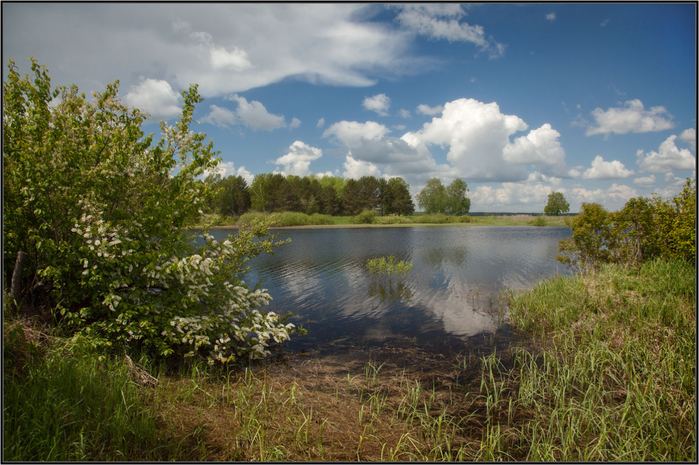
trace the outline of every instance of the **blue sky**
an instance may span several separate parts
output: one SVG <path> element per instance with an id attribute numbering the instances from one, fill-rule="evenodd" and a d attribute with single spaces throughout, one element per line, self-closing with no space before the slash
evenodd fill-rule
<path id="1" fill-rule="evenodd" d="M 25 74 L 29 55 L 47 66 L 54 85 L 76 83 L 83 92 L 102 91 L 107 83 L 119 78 L 122 100 L 149 112 L 153 117 L 144 130 L 158 133 L 157 120 L 173 121 L 181 104 L 180 91 L 196 81 L 205 101 L 197 107 L 195 131 L 207 133 L 221 153 L 220 173 L 252 177 L 259 173 L 312 174 L 359 178 L 364 175 L 404 177 L 415 195 L 432 176 L 447 183 L 458 177 L 468 182 L 473 211 L 541 212 L 551 191 L 563 192 L 575 213 L 583 202 L 596 202 L 618 210 L 631 197 L 655 193 L 667 198 L 678 193 L 686 178 L 696 176 L 696 4 L 682 4 L 390 4 L 21 4 L 3 4 L 3 60 L 14 59 Z"/>

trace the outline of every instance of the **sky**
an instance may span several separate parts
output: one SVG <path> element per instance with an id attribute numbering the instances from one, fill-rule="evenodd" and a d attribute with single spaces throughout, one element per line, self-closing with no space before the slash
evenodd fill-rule
<path id="1" fill-rule="evenodd" d="M 550 192 L 562 192 L 575 213 L 583 202 L 597 202 L 612 210 L 621 209 L 629 198 L 657 194 L 667 199 L 679 193 L 687 177 L 696 177 L 696 16 L 696 3 L 478 4 L 321 4 L 27 3 L 2 3 L 3 80 L 8 59 L 14 59 L 23 75 L 29 71 L 29 56 L 46 65 L 54 85 L 75 84 L 89 96 L 118 78 L 121 101 L 151 114 L 143 130 L 159 134 L 158 121 L 176 122 L 183 101 L 180 92 L 196 82 L 205 101 L 196 107 L 194 131 L 206 133 L 220 153 L 220 174 L 244 176 L 250 183 L 256 174 L 331 175 L 346 178 L 402 176 L 416 195 L 431 177 L 448 184 L 458 177 L 468 184 L 472 212 L 542 212 Z"/>

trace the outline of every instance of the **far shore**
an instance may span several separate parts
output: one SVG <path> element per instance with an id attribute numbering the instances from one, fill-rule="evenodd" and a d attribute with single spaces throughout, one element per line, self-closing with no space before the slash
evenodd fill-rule
<path id="1" fill-rule="evenodd" d="M 504 215 L 474 216 L 470 217 L 468 222 L 440 222 L 430 223 L 424 222 L 388 223 L 381 222 L 369 223 L 352 223 L 352 217 L 331 217 L 338 222 L 334 224 L 304 224 L 271 226 L 270 229 L 326 229 L 371 228 L 417 227 L 452 226 L 530 226 L 534 227 L 555 226 L 566 226 L 565 219 L 569 216 L 538 216 L 522 214 L 518 215 Z M 239 229 L 242 225 L 229 221 L 233 218 L 217 219 L 207 215 L 205 219 L 209 222 L 209 230 Z M 207 225 L 199 224 L 193 229 L 204 229 Z M 382 221 L 382 217 L 377 217 L 377 221 Z"/>

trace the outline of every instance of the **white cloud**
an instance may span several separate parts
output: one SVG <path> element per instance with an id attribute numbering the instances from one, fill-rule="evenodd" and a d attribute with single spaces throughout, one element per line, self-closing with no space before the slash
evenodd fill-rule
<path id="1" fill-rule="evenodd" d="M 358 146 L 362 140 L 369 140 L 380 139 L 389 132 L 388 128 L 381 124 L 375 122 L 369 121 L 365 123 L 361 123 L 354 121 L 341 121 L 332 125 L 323 132 L 323 137 L 335 136 L 337 140 L 349 148 L 353 148 Z"/>
<path id="2" fill-rule="evenodd" d="M 381 116 L 388 116 L 388 110 L 390 106 L 390 99 L 384 94 L 379 94 L 374 96 L 365 98 L 362 105 L 366 110 L 374 111 Z"/>
<path id="3" fill-rule="evenodd" d="M 421 114 L 428 115 L 433 115 L 440 114 L 444 109 L 444 107 L 440 105 L 438 106 L 432 107 L 428 107 L 430 106 L 423 104 L 421 104 L 417 106 L 417 110 L 416 111 Z"/>
<path id="4" fill-rule="evenodd" d="M 42 64 L 48 65 L 53 82 L 76 83 L 83 92 L 99 91 L 119 76 L 123 89 L 138 84 L 138 76 L 167 81 L 177 90 L 199 82 L 199 91 L 206 98 L 241 92 L 275 83 L 290 77 L 310 82 L 336 85 L 367 86 L 377 83 L 376 75 L 398 76 L 420 72 L 433 66 L 435 59 L 411 55 L 410 45 L 414 35 L 373 19 L 382 9 L 368 4 L 266 4 L 218 3 L 205 5 L 182 3 L 168 5 L 148 4 L 105 3 L 101 4 L 45 4 L 16 9 L 11 22 L 13 41 L 3 41 L 3 54 L 13 57 L 37 56 L 37 37 L 43 37 L 50 31 L 51 41 L 41 41 Z"/>
<path id="5" fill-rule="evenodd" d="M 238 106 L 235 112 L 236 120 L 239 124 L 243 124 L 254 130 L 262 130 L 269 131 L 286 126 L 283 115 L 275 115 L 268 112 L 262 103 L 253 100 L 249 102 L 243 97 L 234 94 L 226 97 L 226 100 L 236 101 Z"/>
<path id="6" fill-rule="evenodd" d="M 680 140 L 684 142 L 689 145 L 691 150 L 696 153 L 696 130 L 693 128 L 688 128 L 682 132 L 679 136 Z"/>
<path id="7" fill-rule="evenodd" d="M 584 172 L 582 177 L 585 179 L 613 179 L 626 178 L 633 175 L 635 171 L 626 169 L 624 165 L 619 160 L 614 160 L 611 162 L 605 162 L 601 156 L 598 154 L 592 162 L 592 167 L 588 169 Z"/>
<path id="8" fill-rule="evenodd" d="M 324 118 L 320 118 L 317 123 L 316 127 L 319 128 L 323 127 L 325 123 L 325 119 Z"/>
<path id="9" fill-rule="evenodd" d="M 400 109 L 398 113 L 399 116 L 403 118 L 410 118 L 411 116 L 410 111 L 405 109 Z"/>
<path id="10" fill-rule="evenodd" d="M 545 17 L 546 19 L 552 22 L 555 21 L 556 17 L 556 13 L 548 13 L 550 14 L 546 14 Z"/>
<path id="11" fill-rule="evenodd" d="M 600 25 L 601 27 L 605 27 L 610 23 L 611 19 L 612 18 L 606 18 Z"/>
<path id="12" fill-rule="evenodd" d="M 236 116 L 232 111 L 225 108 L 219 107 L 216 105 L 210 105 L 210 113 L 201 119 L 201 122 L 212 124 L 216 126 L 224 128 L 228 128 L 233 125 L 237 124 L 237 120 Z"/>
<path id="13" fill-rule="evenodd" d="M 543 185 L 542 183 L 530 184 L 505 182 L 498 188 L 485 185 L 478 186 L 470 195 L 472 203 L 472 210 L 505 211 L 522 211 L 533 212 L 542 211 L 547 202 L 548 196 L 554 190 L 551 186 Z M 565 192 L 565 189 L 556 189 L 560 192 Z"/>
<path id="14" fill-rule="evenodd" d="M 364 176 L 373 176 L 378 178 L 382 176 L 377 166 L 372 163 L 354 159 L 349 153 L 343 165 L 344 169 L 343 176 L 346 178 L 359 179 Z"/>
<path id="15" fill-rule="evenodd" d="M 531 130 L 527 136 L 523 136 L 516 139 L 513 144 L 506 145 L 503 150 L 503 159 L 507 162 L 519 164 L 540 165 L 552 167 L 561 175 L 570 176 L 569 172 L 565 165 L 565 152 L 558 140 L 560 133 L 552 128 L 550 124 L 546 123 L 537 129 Z"/>
<path id="16" fill-rule="evenodd" d="M 294 117 L 289 125 L 290 128 L 296 128 L 300 126 L 302 122 L 298 118 Z"/>
<path id="17" fill-rule="evenodd" d="M 167 81 L 152 79 L 145 79 L 137 85 L 132 86 L 131 90 L 124 98 L 124 102 L 129 106 L 133 106 L 149 113 L 152 119 L 168 119 L 177 116 L 181 113 L 181 98 L 179 94 L 175 92 Z"/>
<path id="18" fill-rule="evenodd" d="M 528 129 L 526 123 L 517 116 L 502 114 L 496 102 L 486 104 L 473 99 L 459 99 L 445 104 L 441 117 L 434 117 L 430 123 L 425 123 L 422 129 L 413 134 L 415 138 L 426 145 L 448 145 L 450 149 L 446 157 L 460 172 L 463 177 L 474 180 L 505 181 L 527 180 L 528 174 L 523 166 L 505 162 L 503 158 L 503 149 L 511 143 L 509 137 L 517 132 Z"/>
<path id="19" fill-rule="evenodd" d="M 418 34 L 434 39 L 444 39 L 450 42 L 469 42 L 479 47 L 481 51 L 488 53 L 491 59 L 501 57 L 504 53 L 505 45 L 496 42 L 492 37 L 486 38 L 484 28 L 479 25 L 470 25 L 464 22 L 459 22 L 460 18 L 467 13 L 457 4 L 438 4 L 413 4 L 395 5 L 394 8 L 401 10 L 395 20 L 403 27 Z"/>
<path id="20" fill-rule="evenodd" d="M 673 128 L 674 124 L 671 120 L 672 116 L 668 114 L 666 109 L 661 106 L 652 107 L 650 110 L 645 110 L 642 101 L 635 99 L 624 102 L 623 107 L 611 108 L 605 111 L 598 107 L 591 113 L 595 120 L 597 127 L 589 127 L 585 134 L 588 136 L 598 134 L 606 134 L 613 133 L 617 134 L 636 133 L 641 133 L 659 131 Z"/>
<path id="21" fill-rule="evenodd" d="M 637 151 L 637 163 L 641 172 L 650 172 L 655 173 L 673 170 L 690 170 L 695 168 L 696 164 L 696 159 L 688 149 L 678 149 L 675 143 L 676 135 L 671 135 L 665 141 L 661 143 L 658 152 L 652 151 L 644 154 L 642 149 Z"/>
<path id="22" fill-rule="evenodd" d="M 247 170 L 242 166 L 236 169 L 233 162 L 220 162 L 217 166 L 215 170 L 219 175 L 223 178 L 227 177 L 231 175 L 236 176 L 242 176 L 246 181 L 249 186 L 253 182 L 254 176 Z"/>
<path id="23" fill-rule="evenodd" d="M 320 149 L 307 145 L 301 141 L 295 141 L 289 148 L 289 152 L 283 156 L 278 158 L 274 163 L 277 165 L 284 165 L 284 172 L 291 175 L 304 176 L 311 174 L 309 168 L 310 162 L 319 158 L 323 155 L 321 149 Z"/>
<path id="24" fill-rule="evenodd" d="M 651 175 L 647 177 L 640 177 L 633 180 L 633 183 L 639 187 L 644 188 L 652 188 L 656 181 L 655 175 Z"/>
<path id="25" fill-rule="evenodd" d="M 406 129 L 406 126 L 401 124 L 402 125 L 396 125 L 392 126 L 392 129 L 396 129 L 397 130 L 402 131 Z"/>
<path id="26" fill-rule="evenodd" d="M 577 186 L 568 190 L 566 197 L 571 206 L 571 211 L 579 211 L 579 208 L 582 203 L 597 203 L 601 204 L 608 210 L 613 211 L 621 209 L 631 198 L 637 197 L 637 193 L 635 189 L 625 185 L 614 184 L 605 190 L 600 188 L 593 190 Z"/>

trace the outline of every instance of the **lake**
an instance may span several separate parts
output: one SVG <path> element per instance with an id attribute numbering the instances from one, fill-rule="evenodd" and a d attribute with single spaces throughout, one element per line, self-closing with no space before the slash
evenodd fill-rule
<path id="1" fill-rule="evenodd" d="M 572 233 L 568 227 L 499 226 L 441 226 L 427 227 L 275 230 L 280 239 L 291 238 L 291 243 L 278 247 L 275 254 L 259 256 L 249 262 L 250 269 L 244 281 L 252 287 L 259 280 L 274 298 L 267 309 L 281 314 L 293 312 L 292 322 L 307 329 L 306 336 L 295 335 L 281 350 L 290 354 L 308 352 L 330 354 L 353 348 L 380 348 L 399 351 L 413 345 L 439 353 L 472 351 L 474 346 L 492 344 L 497 339 L 507 341 L 511 339 L 503 293 L 508 290 L 530 289 L 539 279 L 558 274 L 570 274 L 569 268 L 555 261 L 559 239 L 566 239 Z M 367 260 L 392 254 L 399 259 L 412 261 L 413 267 L 409 275 L 398 282 L 382 283 L 372 278 L 366 266 Z M 219 241 L 236 230 L 215 230 L 210 233 Z"/>

